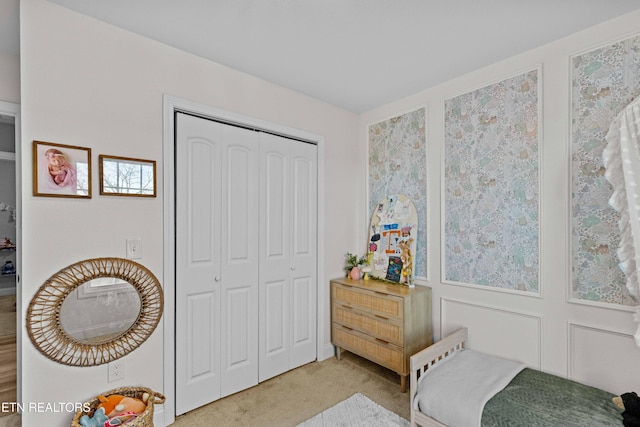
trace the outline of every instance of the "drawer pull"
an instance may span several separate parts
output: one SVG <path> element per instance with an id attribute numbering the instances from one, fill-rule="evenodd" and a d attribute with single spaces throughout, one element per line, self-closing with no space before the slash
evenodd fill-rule
<path id="1" fill-rule="evenodd" d="M 382 292 L 374 291 L 375 294 L 387 296 L 388 294 Z"/>
<path id="2" fill-rule="evenodd" d="M 342 307 L 346 309 L 352 310 L 353 308 L 353 307 L 346 305 L 342 304 Z"/>
<path id="3" fill-rule="evenodd" d="M 341 324 L 342 328 L 343 328 L 347 330 L 352 331 L 353 329 L 349 327 L 342 325 Z"/>
<path id="4" fill-rule="evenodd" d="M 389 342 L 378 338 L 375 338 L 376 341 L 384 344 L 387 345 L 389 344 Z"/>
<path id="5" fill-rule="evenodd" d="M 377 317 L 384 320 L 388 320 L 390 319 L 386 317 L 381 315 L 375 314 L 375 317 Z"/>

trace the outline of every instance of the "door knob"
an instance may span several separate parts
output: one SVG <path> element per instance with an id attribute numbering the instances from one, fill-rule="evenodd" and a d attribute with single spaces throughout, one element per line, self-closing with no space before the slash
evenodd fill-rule
<path id="1" fill-rule="evenodd" d="M 295 266 L 291 266 L 290 268 L 292 272 L 293 271 L 295 270 Z"/>
<path id="2" fill-rule="evenodd" d="M 215 276 L 214 280 L 217 282 L 219 282 L 221 279 L 219 275 L 218 275 L 216 276 Z"/>

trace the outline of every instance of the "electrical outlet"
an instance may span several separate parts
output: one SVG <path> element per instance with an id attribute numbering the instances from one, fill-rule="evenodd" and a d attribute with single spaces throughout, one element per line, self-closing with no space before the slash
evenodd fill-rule
<path id="1" fill-rule="evenodd" d="M 142 259 L 142 239 L 126 239 L 126 255 L 128 259 Z"/>
<path id="2" fill-rule="evenodd" d="M 123 359 L 119 359 L 108 363 L 108 382 L 114 382 L 125 378 L 125 364 Z"/>

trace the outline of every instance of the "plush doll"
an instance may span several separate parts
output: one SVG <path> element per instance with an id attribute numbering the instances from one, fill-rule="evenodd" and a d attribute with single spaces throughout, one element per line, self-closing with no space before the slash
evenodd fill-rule
<path id="1" fill-rule="evenodd" d="M 613 402 L 619 407 L 625 411 L 622 413 L 623 419 L 623 425 L 626 427 L 640 427 L 640 398 L 634 391 L 629 393 L 625 393 L 620 396 L 613 398 Z"/>
<path id="2" fill-rule="evenodd" d="M 86 427 L 103 427 L 105 422 L 109 419 L 105 414 L 104 408 L 98 408 L 94 413 L 93 417 L 89 417 L 88 415 L 84 415 L 80 418 L 79 422 L 81 426 Z"/>
<path id="3" fill-rule="evenodd" d="M 107 397 L 101 396 L 97 396 L 101 403 L 97 408 L 103 408 L 108 418 L 111 418 L 127 412 L 131 412 L 137 414 L 144 412 L 146 408 L 146 403 L 148 400 L 148 393 L 143 393 L 143 400 L 135 398 L 119 395 L 112 395 Z"/>
<path id="4" fill-rule="evenodd" d="M 98 408 L 103 408 L 105 414 L 109 417 L 112 412 L 114 412 L 115 408 L 125 396 L 121 395 L 114 395 L 116 394 L 106 397 L 101 395 L 97 397 L 101 403 L 98 406 Z"/>

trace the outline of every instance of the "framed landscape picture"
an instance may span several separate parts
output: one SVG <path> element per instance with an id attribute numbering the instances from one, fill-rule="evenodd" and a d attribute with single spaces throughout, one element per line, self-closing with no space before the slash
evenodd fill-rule
<path id="1" fill-rule="evenodd" d="M 103 155 L 99 156 L 100 195 L 126 196 L 149 197 L 156 197 L 156 162 L 152 160 L 147 160 L 124 157 Z"/>

